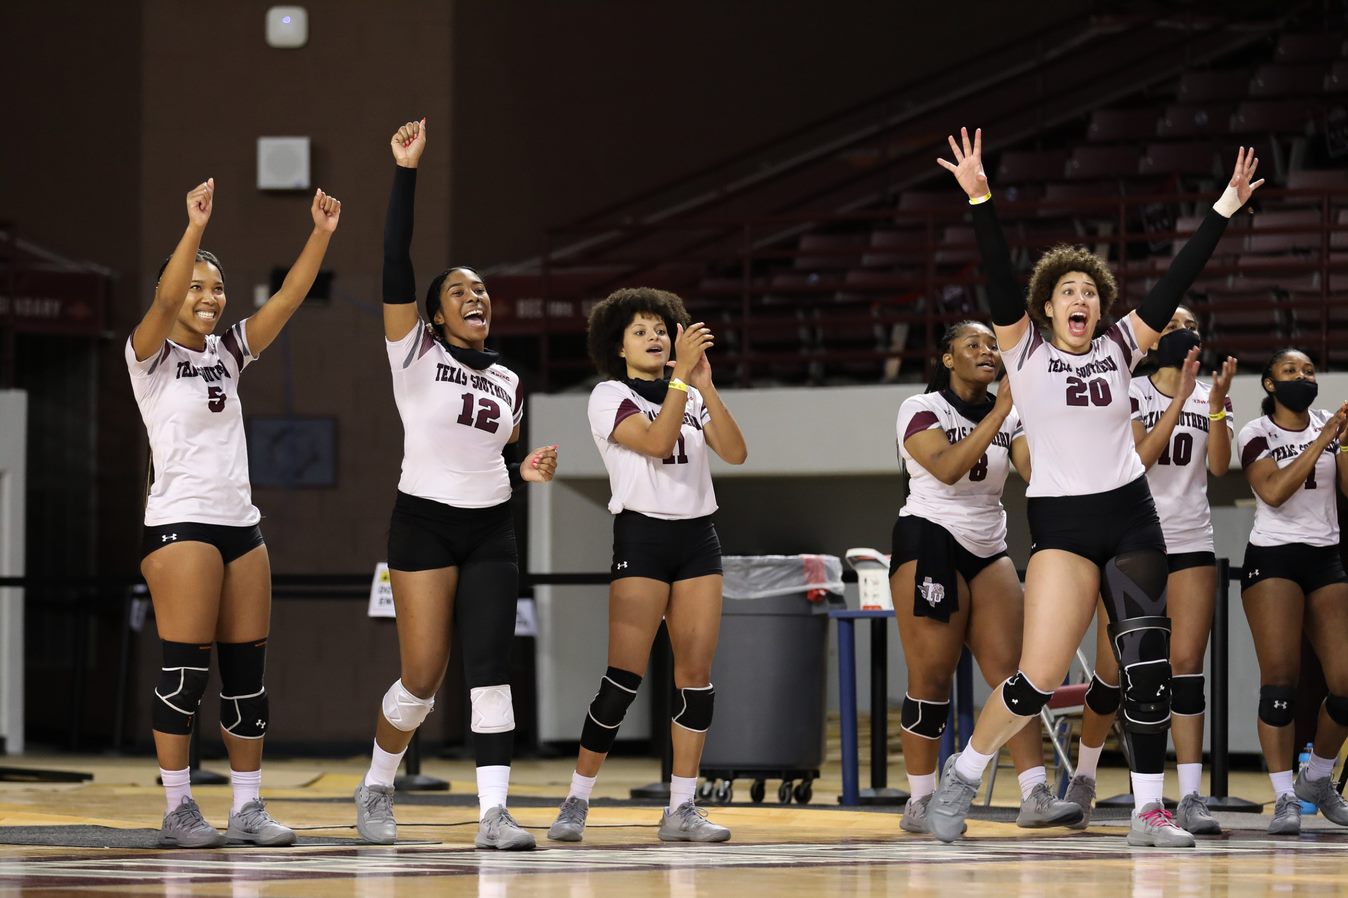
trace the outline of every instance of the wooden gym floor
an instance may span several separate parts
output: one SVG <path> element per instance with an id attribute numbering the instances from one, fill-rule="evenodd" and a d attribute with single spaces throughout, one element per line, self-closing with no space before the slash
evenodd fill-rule
<path id="1" fill-rule="evenodd" d="M 654 834 L 660 811 L 626 801 L 627 790 L 656 778 L 654 762 L 614 757 L 602 775 L 583 844 L 550 844 L 543 835 L 570 780 L 571 759 L 519 762 L 514 769 L 511 812 L 537 835 L 541 847 L 532 853 L 481 852 L 471 847 L 477 824 L 471 766 L 462 762 L 430 761 L 425 772 L 453 780 L 450 793 L 424 793 L 398 799 L 399 846 L 369 847 L 356 841 L 350 796 L 365 768 L 364 758 L 269 761 L 263 789 L 275 817 L 299 830 L 300 844 L 290 849 L 158 850 L 150 847 L 164 806 L 151 759 L 58 756 L 3 758 L 6 765 L 89 771 L 95 779 L 85 784 L 0 783 L 0 895 L 226 896 L 230 898 L 461 895 L 489 898 L 516 895 L 690 898 L 753 891 L 758 896 L 967 895 L 986 888 L 986 894 L 1041 896 L 1056 890 L 1099 898 L 1177 895 L 1348 894 L 1348 831 L 1308 816 L 1300 839 L 1264 836 L 1267 814 L 1221 814 L 1228 833 L 1183 851 L 1135 850 L 1125 845 L 1123 812 L 1101 811 L 1087 833 L 1019 830 L 1012 822 L 1016 777 L 1007 769 L 998 778 L 992 813 L 976 810 L 965 841 L 949 846 L 899 832 L 896 809 L 845 812 L 834 804 L 841 785 L 836 761 L 827 765 L 809 806 L 777 804 L 775 781 L 764 804 L 750 804 L 746 781 L 737 782 L 733 805 L 711 808 L 713 819 L 734 829 L 731 843 L 697 847 L 659 843 Z M 222 828 L 229 808 L 227 785 L 194 789 L 208 819 Z M 1259 801 L 1268 799 L 1267 777 L 1248 773 L 1232 775 L 1232 793 Z M 1124 791 L 1125 771 L 1102 770 L 1101 795 Z M 891 785 L 904 785 L 900 761 L 891 766 Z"/>

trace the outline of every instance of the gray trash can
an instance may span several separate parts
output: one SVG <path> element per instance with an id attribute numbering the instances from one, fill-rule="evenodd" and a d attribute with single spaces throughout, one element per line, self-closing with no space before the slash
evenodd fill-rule
<path id="1" fill-rule="evenodd" d="M 750 796 L 755 803 L 764 800 L 767 779 L 779 780 L 778 801 L 808 803 L 824 757 L 827 669 L 828 603 L 843 601 L 842 562 L 835 556 L 795 555 L 791 556 L 727 556 L 722 559 L 725 575 L 723 619 L 711 678 L 716 687 L 716 712 L 701 761 L 702 799 L 730 802 L 735 779 L 751 779 Z M 823 600 L 812 602 L 807 593 L 824 593 Z"/>

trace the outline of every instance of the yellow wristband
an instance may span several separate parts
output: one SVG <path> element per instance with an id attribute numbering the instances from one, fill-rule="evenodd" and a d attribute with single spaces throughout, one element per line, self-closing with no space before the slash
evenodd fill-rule
<path id="1" fill-rule="evenodd" d="M 1348 444 L 1344 444 L 1339 446 L 1338 452 L 1341 454 L 1348 454 Z"/>
<path id="2" fill-rule="evenodd" d="M 669 382 L 668 386 L 673 389 L 680 390 L 686 394 L 688 391 L 688 386 L 680 379 L 676 377 L 672 377 Z"/>
<path id="3" fill-rule="evenodd" d="M 968 200 L 970 205 L 978 205 L 988 201 L 993 197 L 990 191 L 981 197 Z"/>
<path id="4" fill-rule="evenodd" d="M 1219 421 L 1224 419 L 1227 417 L 1227 413 L 1224 409 L 1218 412 L 1209 414 L 1210 421 Z"/>

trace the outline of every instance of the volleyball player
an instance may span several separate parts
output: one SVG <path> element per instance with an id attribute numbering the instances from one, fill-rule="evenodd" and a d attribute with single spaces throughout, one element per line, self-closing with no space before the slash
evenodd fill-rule
<path id="1" fill-rule="evenodd" d="M 957 839 L 984 770 L 1000 748 L 1047 704 L 1055 687 L 1062 682 L 1101 595 L 1109 615 L 1111 642 L 1122 668 L 1124 726 L 1134 763 L 1133 790 L 1137 805 L 1131 819 L 1128 843 L 1141 846 L 1193 846 L 1193 837 L 1177 826 L 1161 800 L 1170 697 L 1165 541 L 1131 432 L 1127 392 L 1133 368 L 1172 318 L 1182 296 L 1210 256 L 1229 219 L 1260 184 L 1249 180 L 1258 162 L 1242 148 L 1226 191 L 1141 305 L 1096 337 L 1096 327 L 1115 297 L 1115 282 L 1105 263 L 1084 249 L 1060 245 L 1036 263 L 1027 300 L 1021 296 L 981 162 L 981 131 L 971 140 L 962 128 L 962 146 L 949 138 L 956 162 L 940 161 L 967 193 L 985 272 L 995 331 L 1028 438 L 1033 470 L 1027 509 L 1033 542 L 1025 586 L 1025 623 L 1020 668 L 985 705 L 966 750 L 950 758 L 928 809 L 929 828 L 943 842 Z"/>
<path id="2" fill-rule="evenodd" d="M 1227 357 L 1209 385 L 1196 379 L 1201 338 L 1193 311 L 1181 305 L 1164 329 L 1153 354 L 1158 367 L 1149 377 L 1132 379 L 1129 389 L 1133 410 L 1133 433 L 1154 499 L 1167 549 L 1167 606 L 1171 622 L 1172 710 L 1171 733 L 1174 740 L 1181 799 L 1176 811 L 1177 825 L 1193 834 L 1218 834 L 1222 829 L 1200 794 L 1205 702 L 1204 658 L 1212 620 L 1217 574 L 1206 472 L 1222 477 L 1229 468 L 1234 427 L 1228 392 L 1237 366 L 1234 359 Z M 1117 666 L 1110 651 L 1103 610 L 1097 616 L 1097 668 L 1087 692 L 1077 770 L 1065 797 L 1083 807 L 1082 829 L 1092 812 L 1098 759 L 1120 703 Z"/>
<path id="3" fill-rule="evenodd" d="M 1264 415 L 1241 428 L 1238 441 L 1242 465 L 1256 499 L 1255 517 L 1243 564 L 1242 601 L 1254 640 L 1260 671 L 1258 733 L 1276 800 L 1270 834 L 1296 834 L 1300 832 L 1301 800 L 1315 804 L 1331 822 L 1348 826 L 1348 804 L 1334 787 L 1330 773 L 1348 732 L 1348 657 L 1343 650 L 1343 634 L 1348 631 L 1348 581 L 1338 549 L 1340 534 L 1335 490 L 1348 491 L 1348 455 L 1345 451 L 1348 401 L 1333 412 L 1311 407 L 1318 394 L 1314 365 L 1305 354 L 1292 348 L 1275 352 L 1262 373 Z M 1329 694 L 1320 707 L 1310 761 L 1293 780 L 1294 724 L 1303 634 L 1310 643 L 1323 668 Z"/>
<path id="4" fill-rule="evenodd" d="M 252 503 L 238 384 L 242 371 L 271 344 L 311 288 L 340 217 L 340 201 L 317 190 L 309 207 L 314 229 L 278 292 L 248 318 L 215 335 L 227 303 L 224 270 L 217 257 L 199 247 L 213 210 L 214 181 L 210 178 L 187 194 L 188 227 L 159 273 L 153 303 L 127 341 L 125 355 L 134 394 L 148 433 L 153 475 L 144 515 L 141 569 L 151 595 L 163 659 L 152 711 L 154 739 L 168 805 L 158 840 L 162 846 L 194 848 L 221 846 L 227 839 L 265 846 L 292 845 L 296 834 L 271 818 L 260 795 L 262 747 L 269 720 L 268 698 L 263 682 L 271 603 L 269 558 L 259 526 L 260 513 Z M 225 835 L 206 823 L 190 791 L 189 746 L 196 712 L 205 693 L 213 641 L 218 652 L 222 735 L 230 760 L 233 801 Z"/>
<path id="5" fill-rule="evenodd" d="M 589 318 L 588 351 L 603 379 L 591 393 L 588 410 L 591 432 L 609 475 L 614 529 L 609 605 L 608 666 L 582 724 L 579 753 L 570 789 L 547 836 L 555 841 L 581 841 L 595 780 L 641 682 L 660 623 L 666 621 L 675 662 L 671 733 L 673 756 L 669 803 L 661 818 L 657 837 L 665 841 L 718 842 L 730 839 L 730 830 L 710 822 L 694 800 L 702 750 L 713 717 L 714 689 L 710 674 L 719 634 L 722 599 L 721 546 L 711 518 L 717 507 L 710 473 L 708 448 L 730 464 L 742 464 L 748 456 L 745 440 L 714 384 L 706 352 L 714 342 L 705 324 L 691 323 L 681 300 L 675 294 L 647 288 L 617 290 L 594 307 Z M 673 348 L 672 376 L 664 379 Z"/>
<path id="6" fill-rule="evenodd" d="M 556 467 L 556 446 L 534 449 L 520 465 L 507 465 L 502 452 L 519 438 L 524 403 L 518 375 L 498 363 L 498 353 L 485 349 L 491 318 L 491 300 L 481 279 L 473 269 L 454 265 L 433 278 L 426 293 L 426 319 L 419 318 L 411 251 L 417 166 L 427 143 L 425 121 L 405 123 L 389 141 L 396 165 L 384 232 L 383 319 L 395 401 L 405 430 L 402 472 L 390 524 L 388 558 L 399 642 L 402 675 L 383 696 L 369 771 L 355 793 L 357 830 L 365 840 L 388 845 L 397 839 L 392 804 L 395 773 L 414 732 L 434 707 L 434 698 L 447 669 L 453 627 L 459 628 L 469 699 L 480 816 L 477 848 L 533 849 L 534 837 L 519 827 L 506 808 L 515 724 L 509 675 L 518 591 L 517 555 L 510 501 L 514 484 L 550 481 Z"/>
<path id="7" fill-rule="evenodd" d="M 902 707 L 902 747 L 911 795 L 900 822 L 902 830 L 927 833 L 927 807 L 935 788 L 939 741 L 947 723 L 954 674 L 963 647 L 968 644 L 989 684 L 995 686 L 1015 672 L 1024 612 L 1020 580 L 1006 550 L 1007 524 L 1000 498 L 1012 464 L 1029 481 L 1029 450 L 1005 379 L 995 396 L 987 390 L 998 374 L 999 356 L 993 331 L 977 321 L 960 321 L 941 337 L 939 365 L 926 392 L 903 401 L 896 424 L 900 455 L 909 472 L 909 495 L 893 528 L 890 583 L 907 668 L 908 688 Z M 1023 800 L 1017 823 L 1025 828 L 1073 823 L 1083 815 L 1079 807 L 1054 797 L 1047 788 L 1040 731 L 1027 725 L 1009 741 Z"/>

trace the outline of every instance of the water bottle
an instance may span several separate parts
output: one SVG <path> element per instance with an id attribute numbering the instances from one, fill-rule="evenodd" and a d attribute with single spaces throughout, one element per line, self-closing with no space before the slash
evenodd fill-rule
<path id="1" fill-rule="evenodd" d="M 1313 747 L 1311 743 L 1307 743 L 1304 747 L 1298 758 L 1298 775 L 1309 765 L 1311 752 Z M 1317 806 L 1313 803 L 1305 801 L 1300 802 L 1302 812 L 1304 816 L 1313 815 L 1317 813 Z"/>

